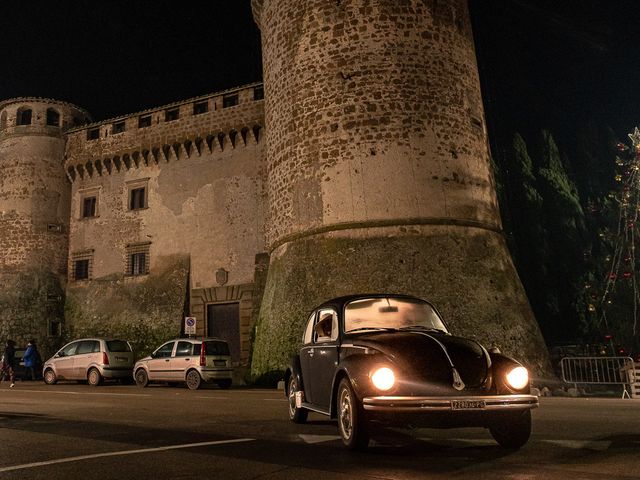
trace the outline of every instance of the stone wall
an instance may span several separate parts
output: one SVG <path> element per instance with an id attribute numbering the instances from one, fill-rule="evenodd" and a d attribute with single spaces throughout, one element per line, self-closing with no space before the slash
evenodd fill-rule
<path id="1" fill-rule="evenodd" d="M 66 152 L 66 169 L 72 184 L 69 268 L 71 272 L 69 290 L 74 313 L 67 319 L 73 331 L 90 331 L 91 319 L 105 317 L 102 309 L 109 303 L 77 301 L 93 294 L 115 301 L 131 286 L 145 285 L 146 295 L 159 294 L 158 304 L 163 304 L 161 285 L 167 275 L 157 276 L 157 271 L 168 271 L 164 259 L 176 256 L 188 258 L 188 273 L 181 302 L 176 296 L 171 302 L 172 317 L 142 316 L 149 325 L 156 323 L 160 329 L 180 333 L 184 314 L 197 317 L 198 335 L 206 335 L 206 304 L 211 303 L 240 302 L 242 362 L 249 362 L 252 297 L 256 254 L 264 251 L 263 110 L 261 97 L 256 98 L 260 84 L 198 98 L 83 127 L 70 132 Z M 127 257 L 131 245 L 141 245 L 148 249 L 149 275 L 133 276 L 127 270 Z M 140 187 L 146 188 L 146 206 L 132 211 L 130 207 L 130 189 Z M 77 280 L 72 273 L 76 259 L 90 259 L 90 278 Z M 95 215 L 86 217 L 82 209 L 86 197 L 96 197 Z M 143 315 L 134 302 L 122 305 L 122 314 Z M 115 279 L 124 285 L 106 290 L 97 286 Z M 238 105 L 223 107 L 224 98 L 236 95 Z M 152 119 L 150 126 L 139 127 L 140 117 Z M 195 113 L 194 105 L 206 105 L 206 112 Z M 240 294 L 215 295 L 223 289 Z M 168 112 L 177 112 L 177 118 L 167 117 Z"/>
<path id="2" fill-rule="evenodd" d="M 321 0 L 254 0 L 252 6 L 262 33 L 264 79 L 266 96 L 268 208 L 266 238 L 271 260 L 258 326 L 252 370 L 257 375 L 285 366 L 301 335 L 298 327 L 313 306 L 338 295 L 371 292 L 411 293 L 435 302 L 459 334 L 494 340 L 505 351 L 523 356 L 538 373 L 548 367 L 544 344 L 503 239 L 489 152 L 470 20 L 465 0 L 355 0 L 336 2 Z M 482 267 L 472 260 L 482 254 Z"/>
<path id="3" fill-rule="evenodd" d="M 74 123 L 86 121 L 89 117 L 85 111 L 68 103 L 47 99 L 25 97 L 0 102 L 0 253 L 0 281 L 2 288 L 0 295 L 0 338 L 13 338 L 23 345 L 31 338 L 35 338 L 45 355 L 57 347 L 62 340 L 58 326 L 63 321 L 64 287 L 66 282 L 69 224 L 70 185 L 63 166 L 65 140 L 64 131 Z"/>

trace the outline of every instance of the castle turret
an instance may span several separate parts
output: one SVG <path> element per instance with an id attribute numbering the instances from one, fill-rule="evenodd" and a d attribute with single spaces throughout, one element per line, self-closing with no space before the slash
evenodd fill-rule
<path id="1" fill-rule="evenodd" d="M 43 347 L 54 345 L 59 337 L 63 311 L 67 264 L 71 188 L 63 166 L 65 141 L 63 132 L 66 128 L 89 121 L 88 113 L 74 105 L 49 99 L 33 98 L 17 98 L 0 102 L 0 338 L 13 338 L 22 343 L 31 338 L 38 339 Z"/>
<path id="2" fill-rule="evenodd" d="M 539 371 L 548 365 L 543 341 L 508 251 L 502 231 L 491 167 L 472 32 L 466 0 L 337 0 L 252 0 L 254 15 L 261 29 L 266 104 L 268 212 L 267 232 L 270 266 L 257 330 L 252 369 L 255 375 L 284 367 L 301 335 L 301 324 L 312 307 L 339 294 L 389 292 L 413 294 L 432 301 L 441 311 L 454 332 L 497 344 L 508 353 L 516 353 Z"/>

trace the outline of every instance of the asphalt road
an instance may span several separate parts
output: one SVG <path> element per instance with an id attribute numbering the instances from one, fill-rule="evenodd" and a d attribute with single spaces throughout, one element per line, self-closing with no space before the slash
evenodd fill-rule
<path id="1" fill-rule="evenodd" d="M 312 413 L 304 426 L 288 422 L 286 401 L 281 391 L 242 389 L 220 390 L 213 388 L 195 391 L 177 387 L 157 386 L 141 389 L 134 386 L 107 385 L 96 388 L 73 383 L 48 386 L 41 383 L 20 382 L 11 390 L 6 382 L 0 385 L 0 479 L 257 479 L 457 479 L 461 478 L 526 480 L 533 479 L 640 479 L 640 400 L 541 398 L 541 408 L 534 411 L 534 431 L 530 442 L 518 452 L 502 451 L 484 429 L 418 430 L 411 437 L 399 436 L 382 443 L 375 443 L 365 452 L 349 452 L 340 443 L 335 422 Z"/>

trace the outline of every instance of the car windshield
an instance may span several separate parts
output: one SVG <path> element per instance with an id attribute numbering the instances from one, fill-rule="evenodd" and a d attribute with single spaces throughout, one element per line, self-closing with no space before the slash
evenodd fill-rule
<path id="1" fill-rule="evenodd" d="M 446 327 L 438 314 L 431 305 L 421 300 L 389 297 L 369 298 L 354 300 L 346 305 L 344 319 L 344 329 L 346 334 L 357 330 L 402 329 L 413 329 L 447 331 Z"/>

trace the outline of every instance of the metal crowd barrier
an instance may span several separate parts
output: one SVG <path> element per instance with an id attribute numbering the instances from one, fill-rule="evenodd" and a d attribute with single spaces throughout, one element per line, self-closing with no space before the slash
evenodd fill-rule
<path id="1" fill-rule="evenodd" d="M 633 359 L 629 357 L 566 357 L 561 360 L 562 379 L 566 383 L 574 384 L 574 386 L 587 384 L 592 385 L 616 384 L 623 386 L 622 398 L 635 398 L 638 385 L 635 382 L 640 382 L 640 378 L 635 375 L 635 368 Z"/>

